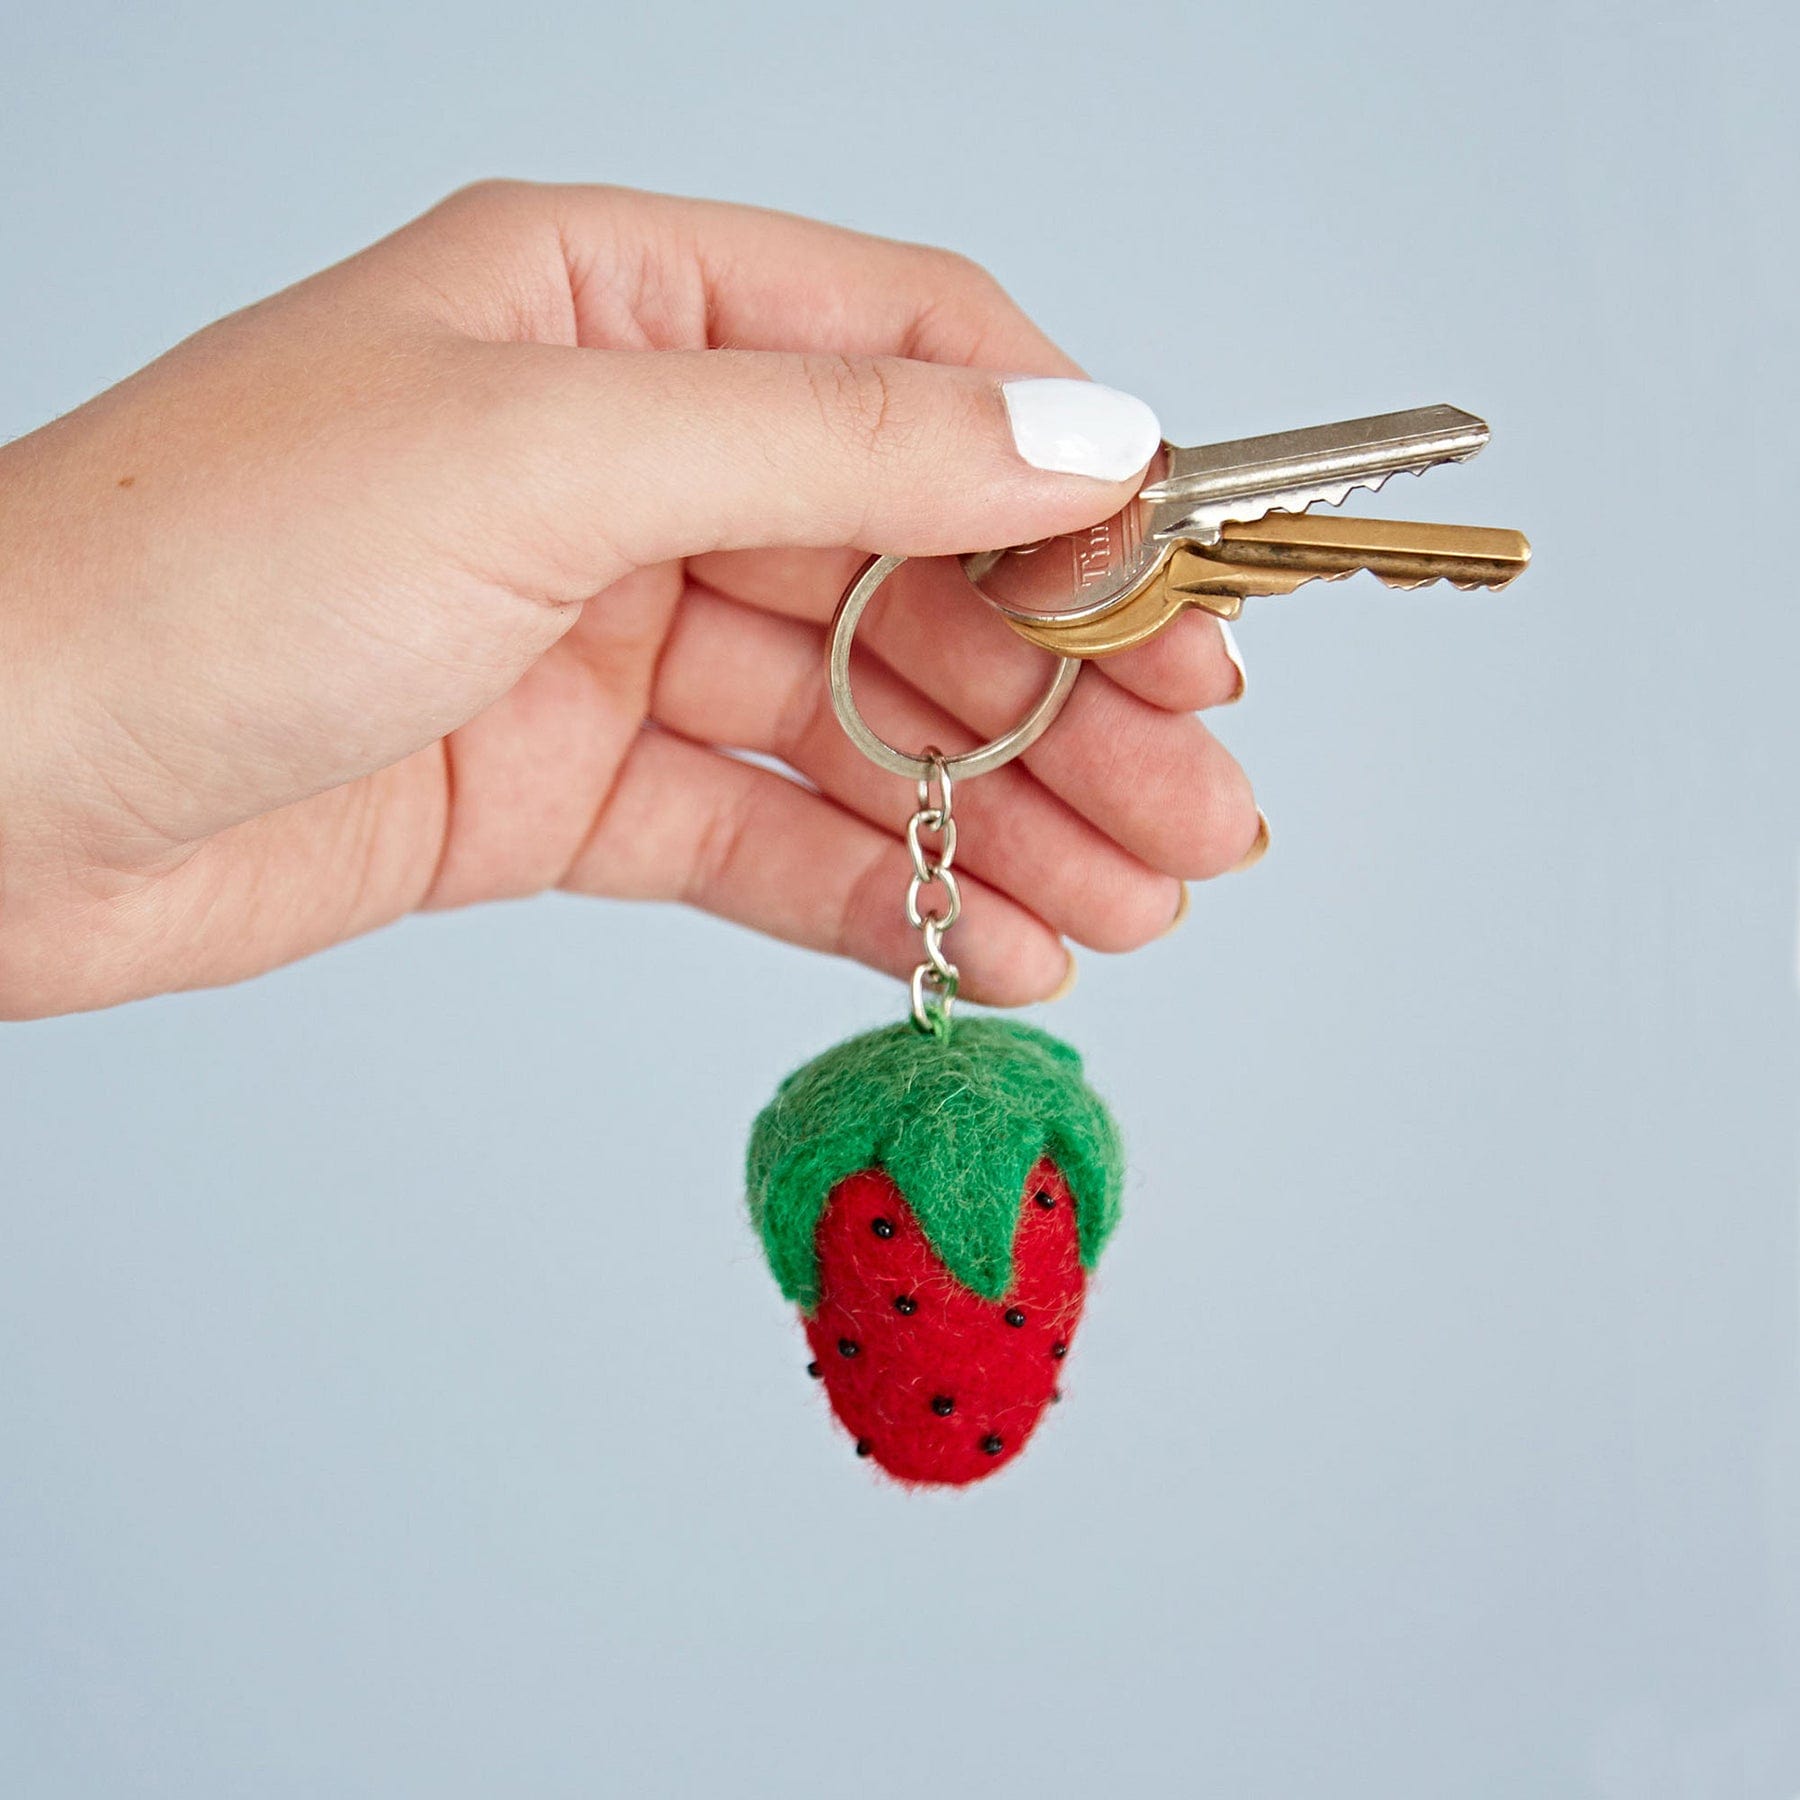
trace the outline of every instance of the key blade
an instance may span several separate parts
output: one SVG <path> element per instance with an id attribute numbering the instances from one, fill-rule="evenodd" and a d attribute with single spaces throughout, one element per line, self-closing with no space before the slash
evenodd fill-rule
<path id="1" fill-rule="evenodd" d="M 1257 571 L 1290 571 L 1306 577 L 1330 578 L 1366 570 L 1392 587 L 1417 587 L 1443 580 L 1463 589 L 1504 587 L 1528 567 L 1531 547 L 1523 534 L 1512 530 L 1457 525 L 1272 513 L 1257 520 L 1224 524 L 1218 543 L 1195 551 L 1196 566 L 1222 563 Z"/>
<path id="2" fill-rule="evenodd" d="M 1225 523 L 1254 520 L 1274 511 L 1297 513 L 1320 501 L 1337 504 L 1357 489 L 1378 488 L 1396 472 L 1421 473 L 1442 463 L 1469 459 L 1488 443 L 1489 427 L 1478 417 L 1446 404 L 1199 447 L 1171 449 L 1166 475 L 1140 491 L 1139 499 L 1153 506 L 1152 535 L 1213 541 Z"/>

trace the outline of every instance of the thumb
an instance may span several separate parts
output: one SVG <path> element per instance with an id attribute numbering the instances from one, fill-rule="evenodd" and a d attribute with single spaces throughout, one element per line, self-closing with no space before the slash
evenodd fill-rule
<path id="1" fill-rule="evenodd" d="M 907 359 L 725 351 L 611 352 L 508 345 L 497 353 L 533 366 L 527 379 L 541 383 L 539 404 L 502 409 L 499 429 L 531 434 L 514 452 L 534 460 L 533 478 L 509 489 L 528 510 L 520 552 L 550 544 L 580 565 L 561 571 L 574 594 L 590 593 L 628 568 L 723 549 L 850 546 L 883 553 L 946 554 L 1027 542 L 1094 523 L 1125 504 L 1162 439 L 1156 416 L 1142 400 L 1097 383 L 1060 377 L 1020 377 Z M 491 445 L 473 446 L 492 480 L 497 448 Z"/>

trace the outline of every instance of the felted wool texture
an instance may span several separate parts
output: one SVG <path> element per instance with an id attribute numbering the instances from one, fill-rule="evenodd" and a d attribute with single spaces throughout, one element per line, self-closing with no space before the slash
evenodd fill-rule
<path id="1" fill-rule="evenodd" d="M 811 1314 L 821 1295 L 814 1236 L 831 1191 L 846 1175 L 881 1167 L 893 1178 L 948 1271 L 976 1294 L 996 1300 L 1007 1292 L 1013 1275 L 1013 1240 L 1025 1178 L 1045 1155 L 1060 1168 L 1072 1192 L 1081 1263 L 1091 1271 L 1118 1220 L 1123 1154 L 1116 1124 L 1084 1080 L 1076 1050 L 1041 1030 L 1012 1020 L 977 1017 L 957 1021 L 947 1039 L 919 1032 L 907 1020 L 846 1040 L 789 1075 L 754 1124 L 746 1166 L 750 1208 L 781 1291 Z"/>
<path id="2" fill-rule="evenodd" d="M 806 1328 L 814 1361 L 835 1412 L 862 1454 L 905 1483 L 964 1485 L 992 1474 L 1020 1453 L 1055 1395 L 1081 1311 L 1086 1284 L 1069 1186 L 1051 1161 L 1039 1159 L 1014 1207 L 1014 1278 L 1006 1294 L 994 1300 L 975 1295 L 946 1269 L 893 1179 L 877 1168 L 854 1174 L 836 1185 L 816 1234 L 822 1297 Z"/>

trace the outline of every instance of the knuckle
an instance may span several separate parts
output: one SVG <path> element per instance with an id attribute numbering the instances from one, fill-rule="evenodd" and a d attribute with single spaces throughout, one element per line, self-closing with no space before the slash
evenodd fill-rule
<path id="1" fill-rule="evenodd" d="M 976 300 L 1005 299 L 1005 291 L 999 281 L 985 265 L 964 253 L 947 249 L 937 249 L 932 252 L 941 280 L 948 286 Z"/>
<path id="2" fill-rule="evenodd" d="M 1001 292 L 1000 284 L 983 263 L 962 252 L 939 245 L 915 242 L 906 246 L 920 270 L 927 275 L 932 286 L 946 293 L 982 295 Z"/>
<path id="3" fill-rule="evenodd" d="M 919 246 L 920 298 L 905 344 L 905 353 L 934 361 L 947 360 L 972 364 L 993 361 L 1004 365 L 1018 361 L 1020 346 L 1036 334 L 1002 284 L 984 265 L 957 251 Z"/>
<path id="4" fill-rule="evenodd" d="M 730 795 L 722 800 L 708 819 L 692 856 L 688 880 L 682 898 L 691 904 L 708 905 L 730 890 L 734 877 L 752 843 L 759 809 L 759 788 L 755 782 L 746 780 Z"/>
<path id="5" fill-rule="evenodd" d="M 497 177 L 478 180 L 453 191 L 426 214 L 420 224 L 453 240 L 510 243 L 526 240 L 542 230 L 548 215 L 552 190 L 544 185 L 514 178 Z"/>
<path id="6" fill-rule="evenodd" d="M 805 357 L 803 365 L 813 402 L 826 429 L 836 445 L 865 459 L 881 456 L 891 440 L 895 419 L 896 399 L 892 377 L 880 359 L 839 354 L 824 354 Z"/>
<path id="7" fill-rule="evenodd" d="M 875 968 L 901 973 L 911 965 L 910 937 L 892 898 L 895 888 L 902 877 L 898 847 L 880 841 L 871 847 L 861 868 L 846 882 L 829 945 L 832 953 L 855 958 Z"/>
<path id="8" fill-rule="evenodd" d="M 440 203 L 437 211 L 491 217 L 510 217 L 527 207 L 536 205 L 544 191 L 540 185 L 512 177 L 488 177 L 471 182 L 455 190 Z"/>
<path id="9" fill-rule="evenodd" d="M 774 754 L 794 767 L 802 767 L 812 760 L 816 746 L 825 745 L 835 747 L 838 728 L 832 709 L 830 689 L 822 666 L 810 662 L 780 703 L 770 737 Z"/>

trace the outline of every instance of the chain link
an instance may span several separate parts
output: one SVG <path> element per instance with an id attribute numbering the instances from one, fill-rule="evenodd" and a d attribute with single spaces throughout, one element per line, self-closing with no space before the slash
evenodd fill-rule
<path id="1" fill-rule="evenodd" d="M 930 770 L 917 781 L 917 808 L 907 825 L 906 838 L 912 869 L 905 902 L 907 924 L 922 934 L 924 958 L 912 972 L 910 987 L 912 1021 L 917 1029 L 946 1038 L 959 983 L 959 969 L 943 954 L 942 937 L 957 922 L 962 910 L 961 890 L 952 868 L 957 846 L 956 824 L 952 812 L 952 779 L 946 758 L 933 746 L 923 752 Z M 934 902 L 929 911 L 922 903 L 928 888 L 941 892 L 941 903 Z M 927 832 L 936 839 L 936 849 L 928 848 L 922 838 Z"/>

